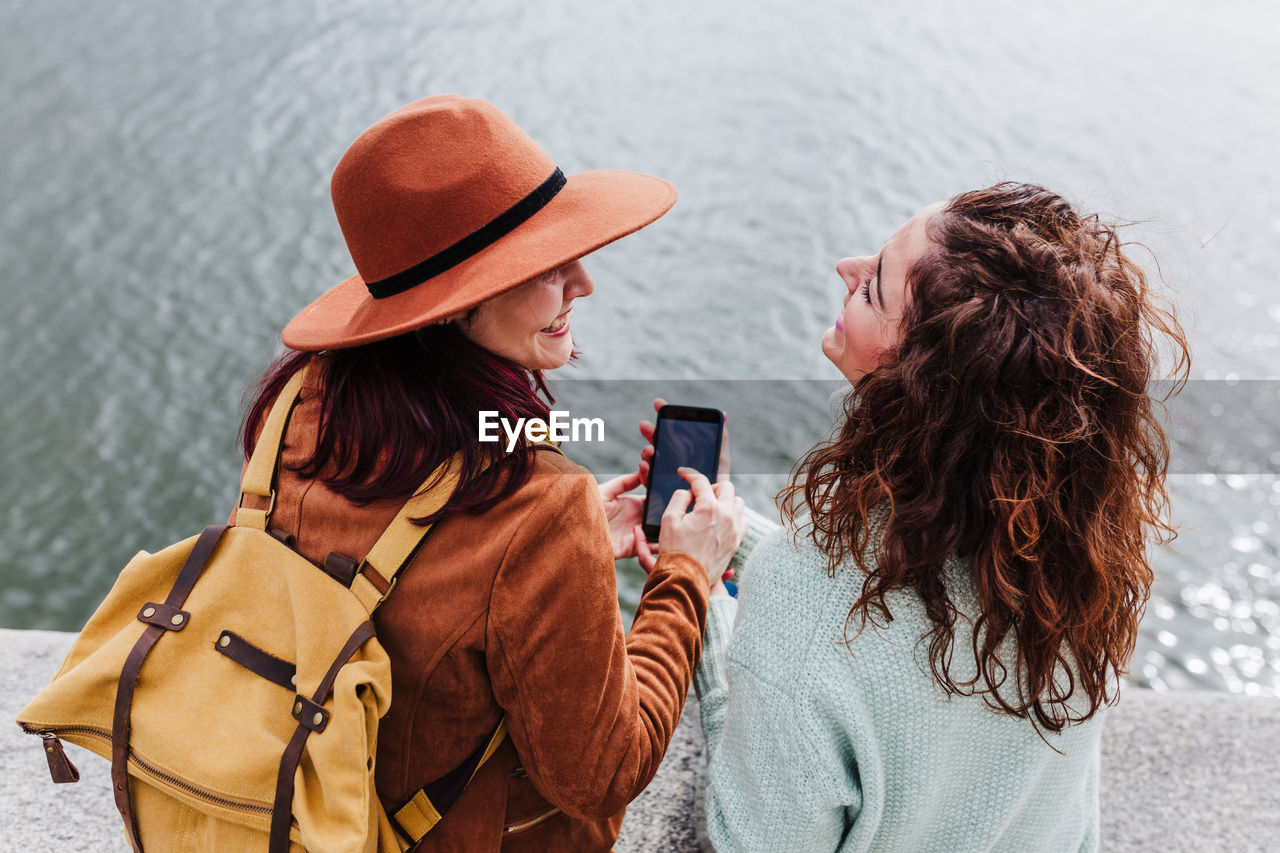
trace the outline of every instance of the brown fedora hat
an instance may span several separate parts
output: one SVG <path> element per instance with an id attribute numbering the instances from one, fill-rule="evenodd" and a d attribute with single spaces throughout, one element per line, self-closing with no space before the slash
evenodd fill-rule
<path id="1" fill-rule="evenodd" d="M 281 336 L 286 347 L 309 351 L 355 346 L 405 333 L 471 307 L 612 242 L 656 220 L 676 202 L 675 188 L 659 178 L 625 171 L 599 170 L 564 176 L 551 158 L 506 116 L 487 101 L 451 95 L 425 98 L 393 112 L 362 133 L 341 158 L 331 181 L 333 204 L 357 273 L 321 296 L 289 322 Z"/>

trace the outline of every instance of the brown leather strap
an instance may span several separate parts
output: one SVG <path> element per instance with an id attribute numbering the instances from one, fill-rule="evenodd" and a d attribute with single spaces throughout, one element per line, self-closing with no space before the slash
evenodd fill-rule
<path id="1" fill-rule="evenodd" d="M 291 824 L 295 774 L 308 736 L 313 729 L 309 718 L 300 722 L 283 754 L 278 774 L 269 839 L 269 853 L 287 853 L 289 846 L 289 832 Z M 305 707 L 322 706 L 328 698 L 339 671 L 362 645 L 376 634 L 372 621 L 366 621 L 356 628 L 331 665 Z M 299 701 L 307 698 L 298 696 Z"/>
<path id="2" fill-rule="evenodd" d="M 128 840 L 135 853 L 143 853 L 131 805 L 127 766 L 132 698 L 142 663 L 165 630 L 155 625 L 148 625 L 128 656 L 120 675 L 113 715 L 111 776 L 115 803 L 125 824 Z"/>
<path id="3" fill-rule="evenodd" d="M 80 775 L 78 770 L 66 755 L 61 740 L 51 733 L 46 732 L 42 735 L 44 747 L 52 780 L 55 783 L 73 783 L 79 781 Z"/>
<path id="4" fill-rule="evenodd" d="M 358 574 L 366 578 L 370 583 L 380 594 L 385 596 L 391 590 L 392 584 L 369 565 L 365 564 Z M 429 527 L 421 528 L 423 538 L 429 531 Z"/>
<path id="5" fill-rule="evenodd" d="M 254 673 L 290 691 L 296 691 L 296 665 L 273 655 L 257 647 L 234 632 L 223 630 L 214 644 L 215 650 Z"/>
<path id="6" fill-rule="evenodd" d="M 137 619 L 145 623 L 155 625 L 165 630 L 181 630 L 185 628 L 190 618 L 190 614 L 178 608 L 161 603 L 148 602 L 139 611 Z"/>
<path id="7" fill-rule="evenodd" d="M 210 525 L 203 530 L 193 547 L 164 603 L 171 608 L 180 609 L 185 603 L 200 576 L 203 572 L 213 551 L 224 532 L 228 529 L 227 525 Z"/>
<path id="8" fill-rule="evenodd" d="M 293 534 L 278 528 L 270 527 L 266 532 L 274 538 L 289 548 L 296 550 L 296 536 Z"/>
<path id="9" fill-rule="evenodd" d="M 135 853 L 143 853 L 131 804 L 127 764 L 129 750 L 130 722 L 133 696 L 141 668 L 147 656 L 163 634 L 175 627 L 185 627 L 185 617 L 180 626 L 167 627 L 163 624 L 149 623 L 127 657 L 119 678 L 113 714 L 112 735 L 112 765 L 111 772 L 114 799 L 125 825 L 127 837 Z M 188 556 L 164 604 L 173 614 L 180 610 L 205 567 L 217 543 L 227 527 L 211 525 L 201 533 Z"/>

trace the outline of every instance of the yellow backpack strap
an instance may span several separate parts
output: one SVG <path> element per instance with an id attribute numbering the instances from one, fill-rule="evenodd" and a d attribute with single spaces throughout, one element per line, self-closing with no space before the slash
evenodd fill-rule
<path id="1" fill-rule="evenodd" d="M 265 531 L 275 504 L 274 480 L 288 418 L 304 383 L 307 371 L 304 366 L 293 374 L 280 392 L 267 417 L 242 477 L 240 503 L 236 516 L 236 526 L 252 528 Z M 270 498 L 268 506 L 265 510 L 243 507 L 245 494 Z"/>
<path id="2" fill-rule="evenodd" d="M 507 730 L 504 717 L 498 724 L 486 743 L 469 757 L 463 764 L 445 776 L 417 791 L 404 806 L 397 810 L 392 817 L 399 829 L 409 838 L 411 845 L 415 845 L 437 824 L 474 778 L 479 769 L 490 759 L 507 735 Z"/>
<path id="3" fill-rule="evenodd" d="M 402 508 L 368 553 L 354 577 L 350 589 L 370 614 L 374 612 L 394 586 L 399 571 L 409 560 L 434 525 L 419 526 L 410 519 L 431 515 L 444 506 L 454 493 L 458 484 L 460 469 L 460 455 L 455 455 L 437 468 Z"/>
<path id="4" fill-rule="evenodd" d="M 441 509 L 453 495 L 458 486 L 460 470 L 460 455 L 456 454 L 435 470 L 403 507 L 370 550 L 354 576 L 350 588 L 371 615 L 393 589 L 398 574 L 424 540 L 434 525 L 419 526 L 410 519 L 432 515 Z M 481 473 L 498 458 L 490 457 L 482 462 L 477 474 Z M 557 446 L 548 442 L 539 442 L 539 448 L 561 452 Z"/>

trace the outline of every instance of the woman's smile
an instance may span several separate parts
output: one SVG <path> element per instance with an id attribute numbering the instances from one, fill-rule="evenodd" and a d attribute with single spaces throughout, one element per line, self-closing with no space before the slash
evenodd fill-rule
<path id="1" fill-rule="evenodd" d="M 540 333 L 549 337 L 559 337 L 568 333 L 569 323 L 569 318 L 572 312 L 572 308 L 557 316 L 552 323 L 540 330 Z"/>
<path id="2" fill-rule="evenodd" d="M 482 303 L 471 316 L 463 315 L 450 319 L 462 319 L 464 333 L 474 342 L 531 370 L 548 370 L 557 368 L 568 362 L 573 353 L 570 323 L 574 300 L 593 294 L 594 282 L 580 260 L 575 260 Z"/>

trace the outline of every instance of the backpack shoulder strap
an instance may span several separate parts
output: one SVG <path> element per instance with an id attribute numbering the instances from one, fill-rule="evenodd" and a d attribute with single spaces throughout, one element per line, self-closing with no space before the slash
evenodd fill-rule
<path id="1" fill-rule="evenodd" d="M 446 461 L 430 475 L 420 488 L 404 505 L 365 557 L 355 575 L 350 588 L 371 615 L 390 592 L 401 569 L 408 562 L 435 524 L 417 525 L 411 520 L 433 514 L 446 504 L 457 488 L 460 470 L 459 456 L 455 455 Z"/>
<path id="2" fill-rule="evenodd" d="M 418 790 L 405 804 L 390 816 L 396 825 L 410 840 L 414 846 L 435 826 L 468 786 L 479 770 L 493 755 L 507 736 L 505 716 L 498 724 L 486 742 L 459 766 L 442 778 Z"/>
<path id="3" fill-rule="evenodd" d="M 240 502 L 236 515 L 236 526 L 252 528 L 265 531 L 275 504 L 275 492 L 273 486 L 288 418 L 296 401 L 306 377 L 307 370 L 304 366 L 293 374 L 280 392 L 267 417 L 249 461 L 242 476 Z M 243 507 L 244 495 L 254 495 L 269 498 L 269 506 L 264 510 Z"/>
<path id="4" fill-rule="evenodd" d="M 358 569 L 350 588 L 371 615 L 394 588 L 397 575 L 412 557 L 434 525 L 417 525 L 411 519 L 432 515 L 445 506 L 458 487 L 460 468 L 460 456 L 454 455 L 433 472 L 402 508 L 367 554 Z M 548 449 L 561 453 L 557 446 L 548 442 L 540 442 L 537 449 Z M 481 464 L 479 474 L 500 457 L 490 457 Z"/>

